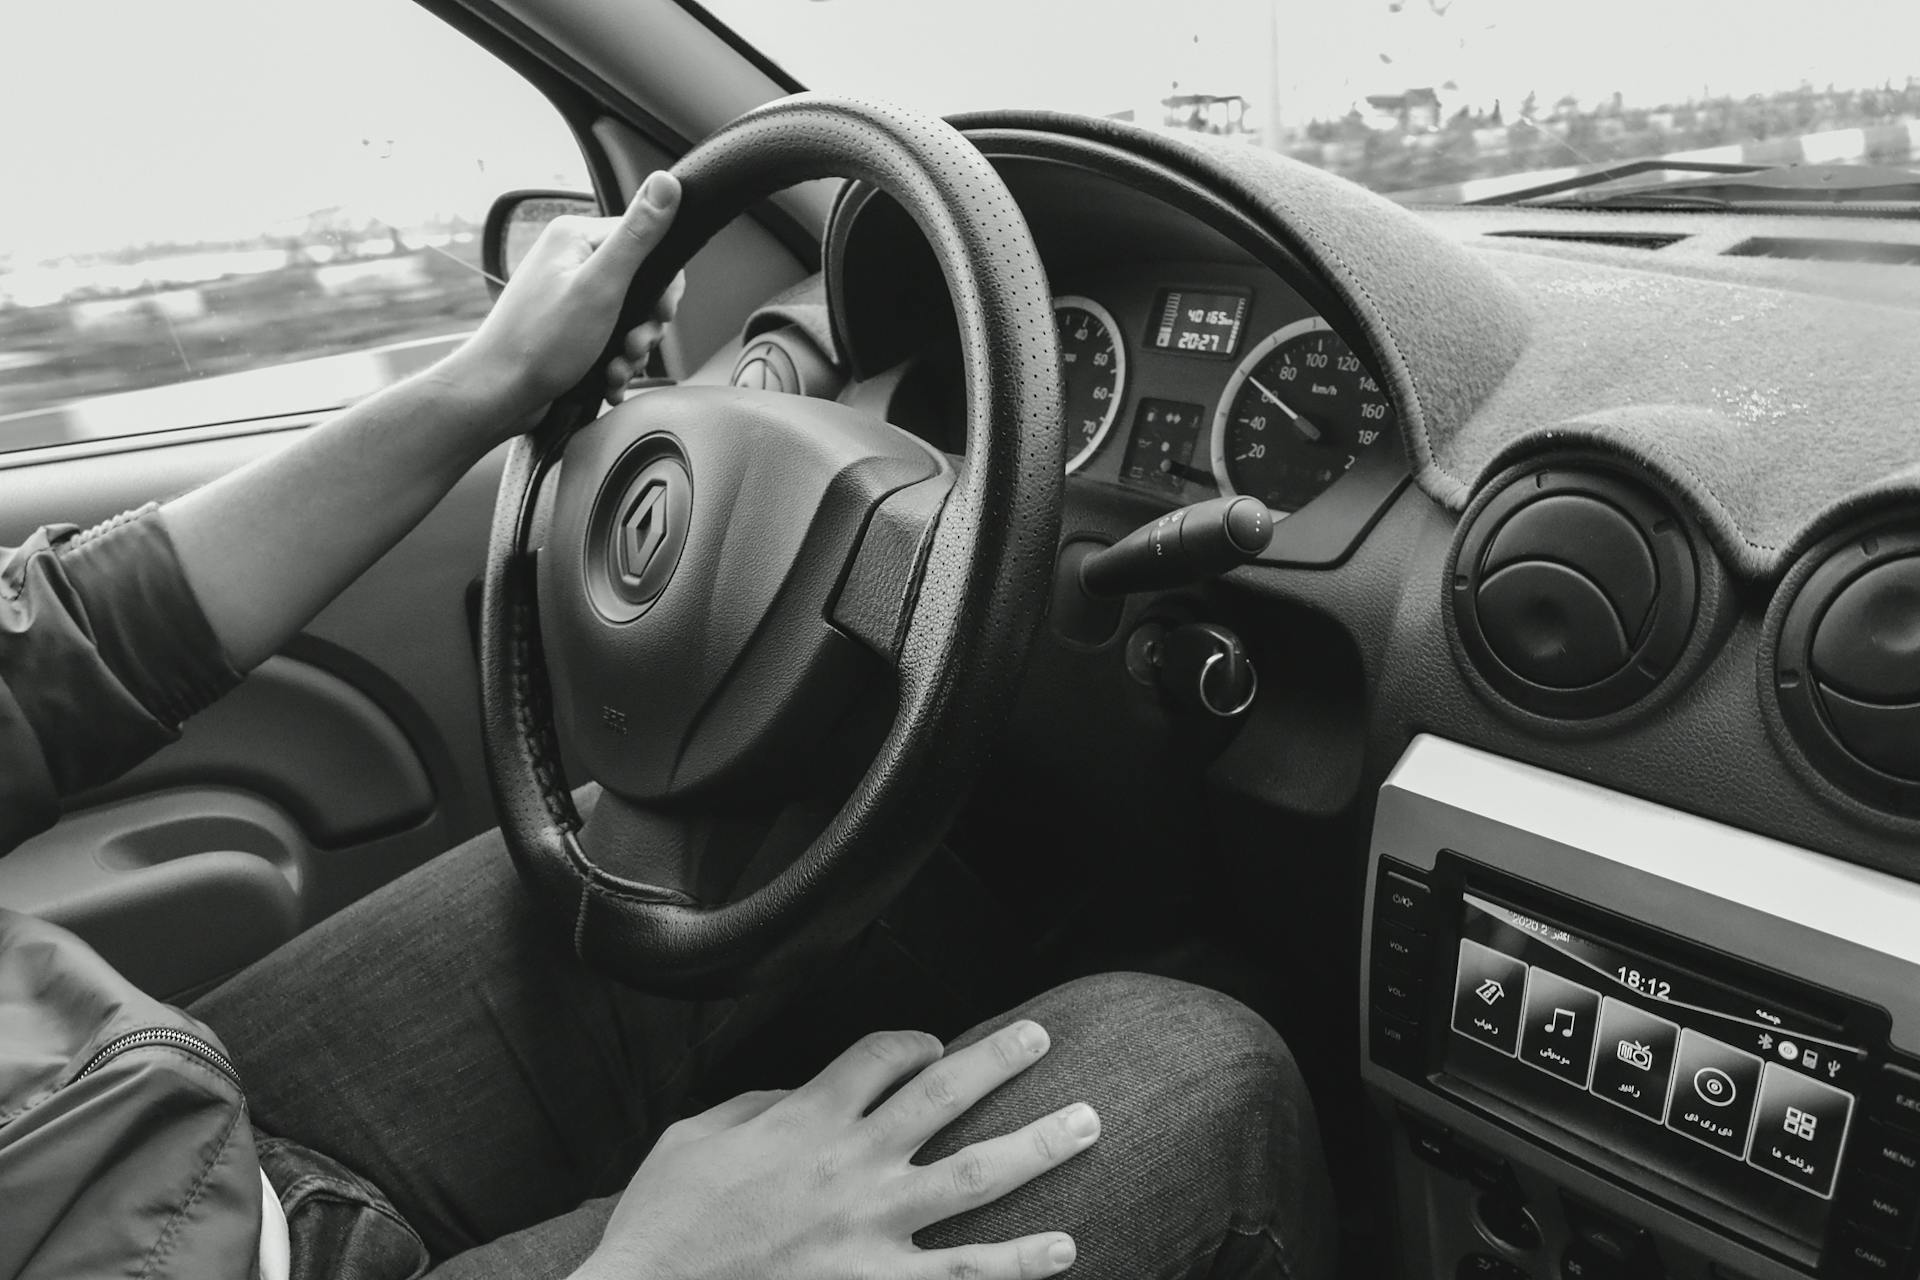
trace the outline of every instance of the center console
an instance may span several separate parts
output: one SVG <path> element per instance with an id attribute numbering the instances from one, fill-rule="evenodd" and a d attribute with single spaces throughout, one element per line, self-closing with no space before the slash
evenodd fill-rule
<path id="1" fill-rule="evenodd" d="M 1375 820 L 1363 945 L 1363 1077 L 1391 1136 L 1405 1274 L 1433 1280 L 1458 1277 L 1710 1279 L 1914 1277 L 1916 1224 L 1920 1222 L 1920 886 L 1437 738 L 1416 738 L 1383 788 Z"/>

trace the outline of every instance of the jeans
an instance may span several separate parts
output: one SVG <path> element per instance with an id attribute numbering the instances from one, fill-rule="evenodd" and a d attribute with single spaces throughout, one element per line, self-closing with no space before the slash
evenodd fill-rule
<path id="1" fill-rule="evenodd" d="M 297 1277 L 369 1280 L 564 1277 L 594 1249 L 619 1192 L 662 1129 L 681 1115 L 701 1075 L 777 1005 L 810 999 L 807 977 L 738 1000 L 690 1003 L 638 993 L 586 969 L 537 921 L 496 832 L 453 850 L 318 925 L 202 998 L 191 1010 L 219 1033 L 244 1079 L 266 1169 L 290 1215 Z M 1045 1025 L 1054 1044 L 1048 1055 L 936 1136 L 917 1158 L 925 1162 L 1022 1125 L 1074 1100 L 1090 1101 L 1103 1120 L 1097 1145 L 997 1202 L 929 1227 L 916 1238 L 923 1248 L 1066 1229 L 1080 1246 L 1072 1277 L 1321 1277 L 1331 1274 L 1335 1218 L 1311 1105 L 1292 1057 L 1270 1026 L 1225 995 L 1166 979 L 1110 973 L 1065 984 L 966 1034 L 967 1041 L 1022 1015 Z"/>

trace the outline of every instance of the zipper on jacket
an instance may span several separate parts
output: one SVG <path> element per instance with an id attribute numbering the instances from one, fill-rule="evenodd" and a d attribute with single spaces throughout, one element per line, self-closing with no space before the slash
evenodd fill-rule
<path id="1" fill-rule="evenodd" d="M 76 1083 L 103 1067 L 114 1058 L 124 1053 L 143 1048 L 161 1046 L 177 1048 L 199 1058 L 212 1066 L 228 1079 L 236 1089 L 244 1092 L 237 1070 L 226 1056 L 202 1039 L 190 1033 L 171 1028 L 153 1027 L 130 1032 L 114 1038 L 96 1052 L 70 1083 Z"/>

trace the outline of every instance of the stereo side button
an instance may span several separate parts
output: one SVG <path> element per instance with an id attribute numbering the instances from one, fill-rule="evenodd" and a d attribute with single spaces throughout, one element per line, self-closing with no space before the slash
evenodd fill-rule
<path id="1" fill-rule="evenodd" d="M 1894 1247 L 1871 1232 L 1852 1222 L 1845 1222 L 1835 1229 L 1830 1240 L 1827 1254 L 1829 1268 L 1823 1270 L 1842 1277 L 1892 1277 L 1900 1274 L 1908 1256 L 1906 1250 Z"/>
<path id="2" fill-rule="evenodd" d="M 1424 1067 L 1424 1048 L 1418 1026 L 1413 1023 L 1375 1008 L 1369 1012 L 1371 1051 L 1374 1061 L 1389 1070 L 1412 1076 L 1420 1076 Z"/>
<path id="3" fill-rule="evenodd" d="M 1385 918 L 1414 931 L 1425 931 L 1428 927 L 1428 907 L 1430 892 L 1427 886 L 1405 875 L 1382 867 L 1377 880 L 1377 918 Z"/>
<path id="4" fill-rule="evenodd" d="M 1375 918 L 1373 937 L 1373 958 L 1376 965 L 1394 968 L 1413 976 L 1424 978 L 1428 972 L 1430 953 L 1430 940 L 1426 934 L 1403 928 L 1388 921 Z"/>
<path id="5" fill-rule="evenodd" d="M 1887 1065 L 1882 1068 L 1879 1081 L 1875 1089 L 1874 1110 L 1878 1117 L 1890 1123 L 1920 1132 L 1920 1074 L 1895 1066 Z"/>
<path id="6" fill-rule="evenodd" d="M 1420 1021 L 1425 1011 L 1425 990 L 1423 985 L 1412 978 L 1385 967 L 1376 967 L 1370 977 L 1370 991 L 1373 1002 L 1381 1009 L 1412 1021 Z"/>
<path id="7" fill-rule="evenodd" d="M 1920 1194 L 1911 1189 L 1901 1189 L 1878 1178 L 1866 1177 L 1854 1182 L 1847 1195 L 1849 1216 L 1865 1225 L 1871 1226 L 1890 1239 L 1906 1242 L 1913 1238 L 1916 1217 L 1920 1212 Z"/>
<path id="8" fill-rule="evenodd" d="M 1853 1159 L 1868 1173 L 1890 1180 L 1896 1185 L 1911 1189 L 1920 1186 L 1920 1140 L 1901 1131 L 1875 1123 L 1868 1123 L 1860 1135 Z"/>

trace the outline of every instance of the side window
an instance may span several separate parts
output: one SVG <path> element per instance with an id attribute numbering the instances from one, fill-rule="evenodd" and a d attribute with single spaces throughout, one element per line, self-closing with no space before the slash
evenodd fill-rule
<path id="1" fill-rule="evenodd" d="M 62 0 L 9 20 L 9 70 L 0 80 L 0 450 L 337 408 L 434 361 L 480 321 L 490 304 L 478 257 L 481 225 L 495 195 L 519 187 L 589 190 L 585 160 L 553 105 L 512 71 L 410 0 L 335 0 L 307 7 L 266 0 Z"/>

